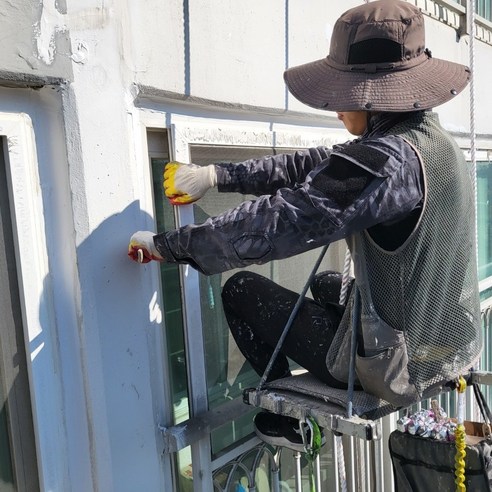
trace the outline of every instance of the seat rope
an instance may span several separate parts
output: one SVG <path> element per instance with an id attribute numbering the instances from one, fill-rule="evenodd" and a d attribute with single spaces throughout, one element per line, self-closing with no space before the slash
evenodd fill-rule
<path id="1" fill-rule="evenodd" d="M 470 157 L 472 168 L 472 179 L 475 197 L 475 210 L 477 210 L 477 204 L 478 196 L 477 192 L 476 165 L 476 143 L 475 120 L 475 94 L 474 73 L 475 49 L 474 51 L 475 39 L 475 0 L 467 0 L 466 12 L 468 24 L 469 46 L 470 89 L 469 96 L 470 118 Z M 464 426 L 466 381 L 460 376 L 457 386 L 458 395 L 457 408 L 457 428 L 455 434 L 455 444 L 456 448 L 455 461 L 455 476 L 456 492 L 462 492 L 466 491 L 465 479 L 466 435 Z M 476 213 L 475 221 L 476 247 L 476 264 L 478 269 L 478 224 L 477 220 L 478 214 Z"/>

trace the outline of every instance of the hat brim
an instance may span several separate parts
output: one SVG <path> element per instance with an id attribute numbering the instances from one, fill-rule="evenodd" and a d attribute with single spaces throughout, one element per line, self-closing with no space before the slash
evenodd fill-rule
<path id="1" fill-rule="evenodd" d="M 465 88 L 470 78 L 470 70 L 464 65 L 435 58 L 429 58 L 418 65 L 408 69 L 372 73 L 338 70 L 329 65 L 328 58 L 319 60 L 285 70 L 284 79 L 291 94 L 302 103 L 314 108 L 335 111 L 353 111 L 360 110 L 402 112 L 433 108 L 450 100 Z"/>

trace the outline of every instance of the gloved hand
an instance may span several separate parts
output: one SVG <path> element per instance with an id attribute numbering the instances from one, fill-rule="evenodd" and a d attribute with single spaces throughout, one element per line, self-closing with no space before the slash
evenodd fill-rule
<path id="1" fill-rule="evenodd" d="M 165 194 L 173 205 L 180 205 L 193 203 L 203 196 L 207 192 L 209 188 L 216 186 L 217 180 L 215 167 L 213 164 L 206 166 L 200 166 L 193 164 L 184 164 L 176 162 L 170 162 L 165 166 L 164 179 L 163 183 Z"/>
<path id="2" fill-rule="evenodd" d="M 128 248 L 128 256 L 133 260 L 140 263 L 147 263 L 153 260 L 160 261 L 164 261 L 163 257 L 158 252 L 154 244 L 153 238 L 155 234 L 149 231 L 138 231 L 131 236 Z"/>

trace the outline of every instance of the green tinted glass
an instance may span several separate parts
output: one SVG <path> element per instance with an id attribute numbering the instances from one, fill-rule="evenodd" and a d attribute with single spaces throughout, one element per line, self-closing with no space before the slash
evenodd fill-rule
<path id="1" fill-rule="evenodd" d="M 478 244 L 478 264 L 479 280 L 483 280 L 492 276 L 492 226 L 491 222 L 492 218 L 492 164 L 488 161 L 477 162 L 477 222 Z"/>

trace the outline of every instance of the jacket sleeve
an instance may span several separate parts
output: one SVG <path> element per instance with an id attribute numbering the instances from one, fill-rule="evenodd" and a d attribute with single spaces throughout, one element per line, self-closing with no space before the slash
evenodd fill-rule
<path id="1" fill-rule="evenodd" d="M 216 164 L 218 192 L 236 192 L 258 196 L 274 193 L 281 188 L 293 188 L 296 184 L 304 182 L 308 174 L 323 161 L 329 157 L 331 149 L 324 147 L 318 147 L 295 152 L 291 154 L 282 154 L 267 156 L 256 159 L 252 159 L 239 163 L 223 163 Z"/>
<path id="2" fill-rule="evenodd" d="M 382 222 L 402 218 L 416 207 L 423 197 L 423 190 L 418 157 L 408 143 L 398 137 L 393 136 L 347 146 L 339 146 L 333 154 L 306 177 L 305 182 L 290 188 L 281 188 L 273 195 L 264 195 L 255 200 L 247 201 L 201 224 L 194 224 L 154 236 L 154 243 L 166 262 L 187 263 L 207 275 L 292 256 L 338 240 Z"/>

